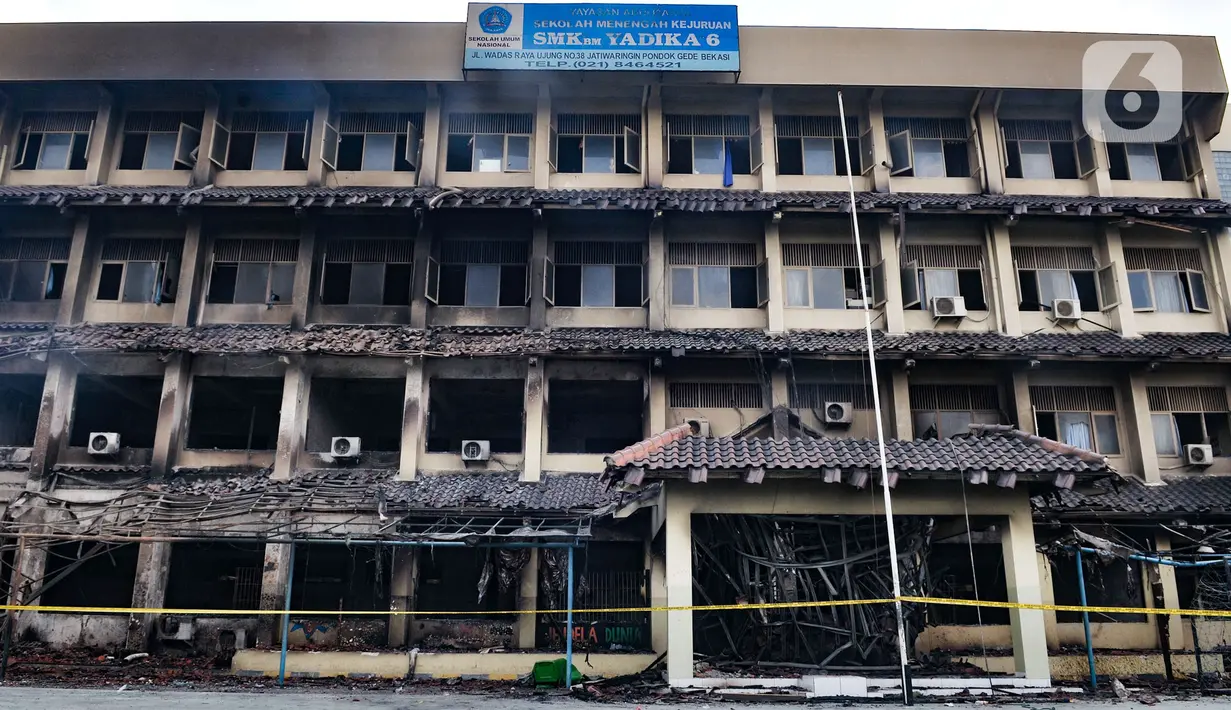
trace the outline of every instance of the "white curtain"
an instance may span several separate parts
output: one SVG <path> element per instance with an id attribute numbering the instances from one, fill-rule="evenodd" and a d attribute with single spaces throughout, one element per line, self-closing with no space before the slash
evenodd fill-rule
<path id="1" fill-rule="evenodd" d="M 1093 450 L 1094 446 L 1089 416 L 1083 413 L 1058 413 L 1060 433 L 1063 442 L 1082 449 Z"/>
<path id="2" fill-rule="evenodd" d="M 1175 272 L 1151 272 L 1155 301 L 1155 307 L 1158 312 L 1167 312 L 1180 313 L 1187 312 L 1186 303 L 1179 274 Z"/>
<path id="3" fill-rule="evenodd" d="M 956 270 L 934 269 L 926 269 L 923 271 L 924 277 L 924 295 L 927 300 L 937 297 L 956 296 L 960 295 L 958 285 L 958 275 Z"/>
<path id="4" fill-rule="evenodd" d="M 1153 432 L 1157 455 L 1178 455 L 1178 449 L 1176 445 L 1175 426 L 1172 414 L 1151 414 Z"/>
<path id="5" fill-rule="evenodd" d="M 1055 299 L 1071 299 L 1077 297 L 1076 284 L 1070 272 L 1065 270 L 1039 270 L 1038 275 L 1039 292 L 1041 304 L 1050 307 Z"/>

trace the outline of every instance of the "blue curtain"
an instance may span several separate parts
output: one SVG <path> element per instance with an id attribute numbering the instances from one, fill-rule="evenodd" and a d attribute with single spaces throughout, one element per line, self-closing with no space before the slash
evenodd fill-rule
<path id="1" fill-rule="evenodd" d="M 733 167 L 731 141 L 724 141 L 724 159 L 723 182 L 723 186 L 728 188 L 733 186 Z"/>

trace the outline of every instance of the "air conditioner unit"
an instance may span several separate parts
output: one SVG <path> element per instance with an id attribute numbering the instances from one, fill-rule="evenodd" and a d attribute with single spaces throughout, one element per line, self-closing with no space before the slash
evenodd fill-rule
<path id="1" fill-rule="evenodd" d="M 863 298 L 855 297 L 847 297 L 846 302 L 846 309 L 856 309 L 860 310 L 865 308 L 865 302 Z"/>
<path id="2" fill-rule="evenodd" d="M 158 638 L 163 641 L 173 641 L 192 642 L 196 629 L 194 620 L 190 618 L 183 618 L 171 616 L 167 616 L 160 619 L 158 626 Z"/>
<path id="3" fill-rule="evenodd" d="M 853 422 L 853 402 L 825 402 L 823 414 L 824 416 L 824 423 L 826 427 L 844 427 L 848 426 Z"/>
<path id="4" fill-rule="evenodd" d="M 120 437 L 119 433 L 113 432 L 91 432 L 88 439 L 87 448 L 88 453 L 93 456 L 110 456 L 118 453 L 120 449 Z"/>
<path id="5" fill-rule="evenodd" d="M 706 438 L 711 437 L 710 424 L 706 418 L 686 418 L 682 422 L 691 426 L 695 436 Z"/>
<path id="6" fill-rule="evenodd" d="M 491 456 L 490 441 L 486 440 L 462 440 L 461 456 L 463 461 L 473 461 L 480 462 L 489 460 Z"/>
<path id="7" fill-rule="evenodd" d="M 1052 316 L 1055 321 L 1062 322 L 1073 322 L 1081 320 L 1083 316 L 1079 300 L 1075 299 L 1055 299 L 1052 305 Z"/>
<path id="8" fill-rule="evenodd" d="M 358 437 L 332 437 L 331 442 L 330 453 L 335 458 L 353 458 L 358 457 L 361 452 L 361 439 Z"/>
<path id="9" fill-rule="evenodd" d="M 1213 453 L 1212 446 L 1207 444 L 1185 445 L 1185 459 L 1188 464 L 1194 466 L 1210 466 L 1213 462 Z"/>
<path id="10" fill-rule="evenodd" d="M 930 301 L 930 313 L 934 319 L 951 318 L 959 319 L 966 317 L 967 311 L 963 297 L 959 296 L 942 296 L 940 297 L 933 297 Z"/>

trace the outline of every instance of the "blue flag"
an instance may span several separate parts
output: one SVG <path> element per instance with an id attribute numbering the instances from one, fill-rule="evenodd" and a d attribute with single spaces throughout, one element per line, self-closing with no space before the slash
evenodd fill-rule
<path id="1" fill-rule="evenodd" d="M 731 146 L 730 141 L 724 141 L 724 159 L 723 186 L 728 188 L 733 186 L 733 167 Z"/>

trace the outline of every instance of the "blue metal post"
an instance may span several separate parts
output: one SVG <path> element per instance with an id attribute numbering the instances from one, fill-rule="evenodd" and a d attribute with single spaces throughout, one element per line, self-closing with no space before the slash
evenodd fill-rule
<path id="1" fill-rule="evenodd" d="M 292 590 L 295 556 L 295 545 L 292 541 L 290 547 L 284 609 L 281 638 L 281 649 L 278 686 L 283 688 L 285 684 L 286 667 L 288 648 L 289 626 L 290 628 L 289 616 L 292 600 Z"/>
<path id="2" fill-rule="evenodd" d="M 567 553 L 568 560 L 567 573 L 567 600 L 566 623 L 566 666 L 564 672 L 564 688 L 571 688 L 571 676 L 573 665 L 573 618 L 574 596 L 574 547 L 569 547 Z"/>
<path id="3" fill-rule="evenodd" d="M 1087 598 L 1084 577 L 1082 550 L 1078 548 L 1076 553 L 1077 573 L 1079 586 L 1080 602 L 1083 609 L 1082 616 L 1091 686 L 1092 690 L 1097 690 L 1097 678 L 1095 664 L 1095 656 L 1092 643 L 1089 615 L 1085 608 L 1087 604 Z"/>

